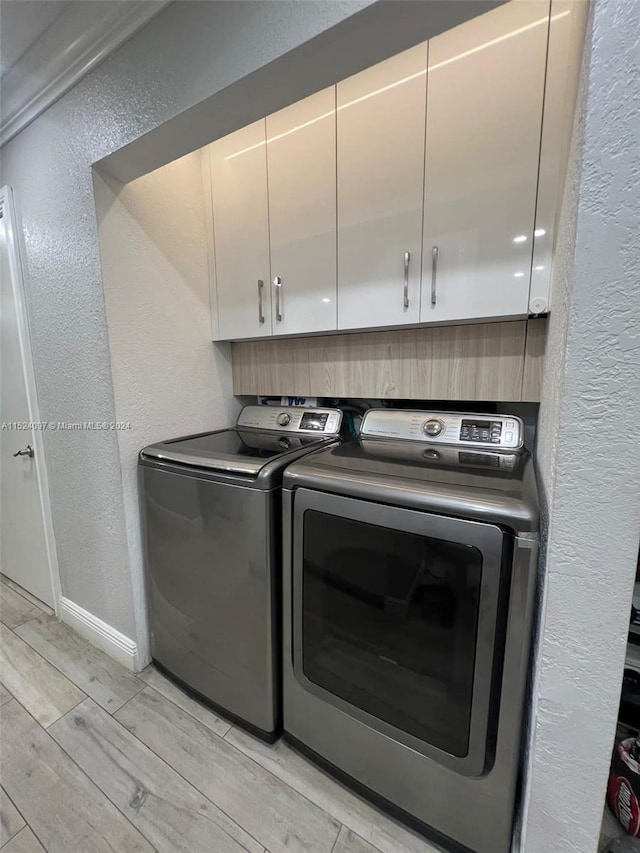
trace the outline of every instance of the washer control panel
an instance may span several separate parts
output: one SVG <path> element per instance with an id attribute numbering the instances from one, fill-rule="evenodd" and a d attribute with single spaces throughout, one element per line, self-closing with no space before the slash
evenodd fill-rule
<path id="1" fill-rule="evenodd" d="M 342 411 L 338 409 L 309 409 L 300 407 L 272 406 L 245 406 L 239 414 L 236 427 L 291 433 L 325 436 L 331 436 L 339 434 L 342 421 Z"/>
<path id="2" fill-rule="evenodd" d="M 507 415 L 493 415 L 381 409 L 372 409 L 365 414 L 360 431 L 361 436 L 376 437 L 400 440 L 411 440 L 437 444 L 489 448 L 501 450 L 518 450 L 523 446 L 524 436 L 523 421 L 518 417 Z"/>

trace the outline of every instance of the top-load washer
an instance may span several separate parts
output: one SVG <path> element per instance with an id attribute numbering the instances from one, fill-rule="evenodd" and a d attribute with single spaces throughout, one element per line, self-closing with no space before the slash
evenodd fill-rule
<path id="1" fill-rule="evenodd" d="M 359 440 L 319 451 L 293 463 L 285 471 L 283 489 L 284 551 L 283 703 L 285 737 L 363 793 L 452 850 L 479 853 L 508 853 L 511 844 L 535 590 L 538 540 L 538 503 L 532 460 L 522 448 L 523 423 L 510 416 L 372 409 L 364 417 Z"/>
<path id="2" fill-rule="evenodd" d="M 248 406 L 241 411 L 235 428 L 169 440 L 144 448 L 138 456 L 145 553 L 145 570 L 153 663 L 182 686 L 262 738 L 273 741 L 280 726 L 281 478 L 285 466 L 304 454 L 338 440 L 342 417 L 340 409 Z"/>

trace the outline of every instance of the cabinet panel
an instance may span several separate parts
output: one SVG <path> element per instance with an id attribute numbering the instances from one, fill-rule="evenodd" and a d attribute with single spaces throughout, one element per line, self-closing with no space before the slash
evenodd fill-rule
<path id="1" fill-rule="evenodd" d="M 548 0 L 515 0 L 429 41 L 422 305 L 420 319 L 424 322 L 527 314 L 530 279 L 542 111 L 549 4 Z M 433 248 L 438 249 L 434 265 Z"/>
<path id="2" fill-rule="evenodd" d="M 522 394 L 521 399 L 526 402 L 531 401 L 535 402 L 541 400 L 545 356 L 548 327 L 548 318 L 528 319 L 525 353 Z"/>
<path id="3" fill-rule="evenodd" d="M 529 307 L 530 313 L 542 313 L 550 310 L 553 253 L 555 246 L 557 220 L 561 206 L 579 82 L 584 35 L 589 14 L 589 4 L 581 0 L 552 0 L 545 91 L 534 245 Z"/>
<path id="4" fill-rule="evenodd" d="M 422 44 L 337 84 L 338 311 L 338 328 L 343 329 L 414 323 L 419 321 L 424 163 L 424 134 L 426 87 L 426 44 Z M 409 255 L 405 292 L 405 255 L 408 251 Z"/>
<path id="5" fill-rule="evenodd" d="M 304 396 L 467 400 L 538 401 L 547 325 L 546 318 L 536 320 L 434 327 L 313 337 L 308 339 L 282 339 L 232 343 L 233 387 L 235 394 L 299 394 Z"/>
<path id="6" fill-rule="evenodd" d="M 273 335 L 335 330 L 337 321 L 336 290 L 336 163 L 335 86 L 315 94 L 267 118 L 267 152 L 270 238 L 271 250 Z"/>
<path id="7" fill-rule="evenodd" d="M 254 337 L 272 334 L 271 315 L 266 151 L 265 120 L 263 119 L 213 143 L 210 147 L 212 183 L 213 223 L 214 228 L 217 289 L 218 334 L 220 339 Z M 260 292 L 260 280 L 264 285 Z"/>
<path id="8" fill-rule="evenodd" d="M 520 400 L 522 382 L 526 323 L 522 321 L 409 329 L 312 338 L 308 344 L 309 393 L 316 396 L 469 400 Z"/>
<path id="9" fill-rule="evenodd" d="M 237 342 L 231 344 L 233 394 L 254 395 L 290 395 L 309 396 L 309 378 L 308 341 L 304 339 L 284 339 Z"/>

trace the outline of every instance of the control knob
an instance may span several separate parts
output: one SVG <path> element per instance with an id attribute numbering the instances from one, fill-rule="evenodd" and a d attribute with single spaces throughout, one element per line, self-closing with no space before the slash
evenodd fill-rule
<path id="1" fill-rule="evenodd" d="M 432 437 L 438 436 L 442 431 L 444 427 L 444 423 L 438 419 L 430 419 L 424 422 L 422 429 L 425 435 Z"/>
<path id="2" fill-rule="evenodd" d="M 276 420 L 278 425 L 283 426 L 287 426 L 291 421 L 291 416 L 287 412 L 283 412 L 278 415 Z"/>

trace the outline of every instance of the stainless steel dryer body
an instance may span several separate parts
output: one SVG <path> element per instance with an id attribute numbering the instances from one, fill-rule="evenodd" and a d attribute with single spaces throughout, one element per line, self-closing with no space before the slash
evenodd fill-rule
<path id="1" fill-rule="evenodd" d="M 314 453 L 287 467 L 283 492 L 284 589 L 283 683 L 285 736 L 348 783 L 448 847 L 478 853 L 507 853 L 511 846 L 536 583 L 538 536 L 537 495 L 532 460 L 502 422 L 500 436 L 509 435 L 510 449 L 498 448 L 498 415 L 486 422 L 474 415 L 443 430 L 460 444 L 433 443 L 433 419 L 416 413 L 368 413 L 360 440 Z"/>

